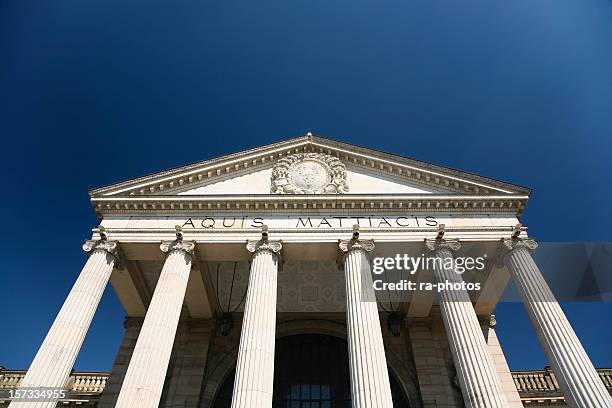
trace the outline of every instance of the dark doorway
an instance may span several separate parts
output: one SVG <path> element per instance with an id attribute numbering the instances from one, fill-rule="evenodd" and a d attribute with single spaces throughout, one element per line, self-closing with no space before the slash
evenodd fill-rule
<path id="1" fill-rule="evenodd" d="M 273 408 L 351 408 L 349 365 L 348 358 L 348 346 L 345 340 L 335 337 L 317 334 L 306 334 L 286 337 L 278 339 L 276 343 Z M 230 408 L 234 379 L 234 372 L 232 372 L 221 388 L 213 406 L 215 408 Z M 394 408 L 405 408 L 409 407 L 398 384 L 393 375 L 389 372 Z"/>

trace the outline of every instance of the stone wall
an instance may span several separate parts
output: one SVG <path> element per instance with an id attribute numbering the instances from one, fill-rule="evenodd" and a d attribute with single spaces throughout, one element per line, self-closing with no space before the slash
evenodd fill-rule
<path id="1" fill-rule="evenodd" d="M 386 327 L 386 313 L 381 313 L 381 326 L 389 368 L 399 383 L 412 408 L 459 408 L 464 406 L 455 371 L 450 349 L 439 309 L 434 306 L 429 317 L 407 319 L 399 337 L 393 337 Z M 229 336 L 221 336 L 216 329 L 214 320 L 192 319 L 180 319 L 160 405 L 165 408 L 211 408 L 218 391 L 234 368 L 236 362 L 241 330 L 241 314 L 234 314 L 234 327 Z M 277 337 L 300 334 L 315 333 L 346 338 L 346 328 L 343 314 L 321 314 L 320 319 L 311 319 L 312 315 L 281 313 L 277 316 Z M 143 319 L 130 318 L 125 321 L 125 333 L 115 359 L 111 374 L 99 404 L 100 408 L 114 408 Z M 521 408 L 522 404 L 500 345 L 494 330 L 483 319 L 483 331 L 511 408 Z"/>
<path id="2" fill-rule="evenodd" d="M 215 327 L 214 320 L 194 319 L 180 321 L 166 378 L 160 406 L 167 408 L 194 408 L 198 407 L 209 351 L 209 346 Z"/>
<path id="3" fill-rule="evenodd" d="M 449 346 L 439 309 L 434 306 L 429 317 L 419 318 L 412 318 L 408 320 L 411 344 L 423 408 L 456 408 L 463 407 L 462 396 L 457 382 Z"/>
<path id="4" fill-rule="evenodd" d="M 182 318 L 179 323 L 160 403 L 160 407 L 171 408 L 197 408 L 200 398 L 200 394 L 204 377 L 210 341 L 215 325 L 213 320 Z M 125 322 L 125 332 L 118 351 L 107 383 L 98 405 L 99 408 L 114 408 L 119 393 L 143 322 L 143 318 L 127 318 Z"/>

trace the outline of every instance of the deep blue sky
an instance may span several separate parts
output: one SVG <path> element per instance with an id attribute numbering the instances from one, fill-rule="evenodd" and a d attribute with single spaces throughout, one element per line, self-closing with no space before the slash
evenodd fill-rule
<path id="1" fill-rule="evenodd" d="M 3 330 L 0 339 L 0 366 L 26 369 L 86 259 L 79 247 L 97 221 L 86 196 L 89 188 L 310 132 L 532 187 L 534 192 L 524 219 L 533 235 L 543 241 L 611 241 L 612 129 L 612 0 L 366 1 L 162 1 L 0 0 L 0 134 L 2 138 L 2 195 L 3 233 L 0 238 Z M 112 290 L 107 290 L 75 367 L 81 370 L 110 370 L 122 331 L 122 310 Z M 547 364 L 520 303 L 498 306 L 498 333 L 512 369 L 540 368 Z M 564 308 L 596 366 L 612 366 L 612 304 L 564 304 Z"/>

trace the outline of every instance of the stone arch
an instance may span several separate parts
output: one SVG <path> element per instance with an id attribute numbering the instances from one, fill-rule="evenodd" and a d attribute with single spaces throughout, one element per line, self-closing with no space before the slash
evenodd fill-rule
<path id="1" fill-rule="evenodd" d="M 232 349 L 231 353 L 225 353 L 206 376 L 205 379 L 205 384 L 202 390 L 199 405 L 200 408 L 208 408 L 212 406 L 219 391 L 229 375 L 235 367 L 237 360 L 237 347 Z"/>
<path id="2" fill-rule="evenodd" d="M 281 322 L 277 324 L 276 331 L 276 337 L 279 338 L 302 334 L 322 334 L 340 338 L 346 339 L 346 325 L 337 321 L 322 319 L 295 319 Z"/>
<path id="3" fill-rule="evenodd" d="M 422 408 L 422 402 L 418 385 L 418 380 L 413 373 L 409 370 L 401 359 L 392 351 L 386 350 L 385 354 L 388 368 L 392 372 L 400 386 L 404 395 L 409 400 L 410 407 L 415 408 Z"/>
<path id="4" fill-rule="evenodd" d="M 346 340 L 347 336 L 345 324 L 338 321 L 323 319 L 296 319 L 278 322 L 275 334 L 277 338 L 303 334 L 322 334 L 340 338 Z M 214 402 L 219 390 L 235 367 L 237 360 L 238 342 L 230 352 L 223 355 L 207 375 L 206 382 L 202 392 L 200 407 L 205 408 L 211 407 Z M 417 380 L 401 359 L 390 350 L 386 350 L 387 365 L 400 386 L 404 395 L 412 408 L 422 408 L 420 394 Z"/>

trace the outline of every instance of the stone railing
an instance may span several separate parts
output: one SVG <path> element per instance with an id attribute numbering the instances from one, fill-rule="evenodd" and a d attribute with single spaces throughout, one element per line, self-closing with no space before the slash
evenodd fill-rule
<path id="1" fill-rule="evenodd" d="M 539 393 L 543 392 L 550 393 L 560 393 L 560 388 L 553 373 L 548 368 L 544 370 L 532 371 L 515 371 L 511 373 L 516 387 L 519 393 Z"/>
<path id="2" fill-rule="evenodd" d="M 548 367 L 543 370 L 513 371 L 512 375 L 515 385 L 521 396 L 529 396 L 536 395 L 549 396 L 560 395 L 561 391 L 558 383 L 551 369 Z M 612 392 L 612 369 L 597 369 L 598 372 L 605 386 Z"/>
<path id="3" fill-rule="evenodd" d="M 70 393 L 79 394 L 91 394 L 96 395 L 102 393 L 109 375 L 108 373 L 89 373 L 73 372 L 66 383 L 66 387 Z M 0 370 L 0 390 L 16 389 L 25 375 L 25 371 L 21 370 Z"/>
<path id="4" fill-rule="evenodd" d="M 532 406 L 538 405 L 531 403 L 540 400 L 563 400 L 559 386 L 550 368 L 542 370 L 518 371 L 512 372 L 512 376 L 517 389 L 524 403 L 528 403 Z M 65 386 L 69 391 L 70 397 L 85 398 L 95 405 L 99 396 L 104 390 L 109 374 L 98 372 L 73 372 Z M 6 370 L 0 369 L 0 394 L 8 390 L 17 388 L 25 375 L 25 370 Z M 600 377 L 607 388 L 612 394 L 612 369 L 597 369 Z M 4 407 L 7 402 L 0 399 L 0 407 Z"/>

